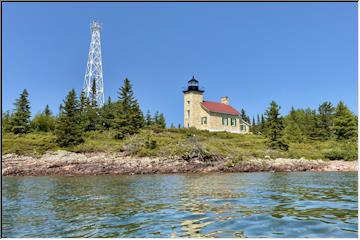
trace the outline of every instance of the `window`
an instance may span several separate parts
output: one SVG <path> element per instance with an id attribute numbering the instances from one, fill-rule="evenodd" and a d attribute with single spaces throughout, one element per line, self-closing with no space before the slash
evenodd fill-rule
<path id="1" fill-rule="evenodd" d="M 190 101 L 187 101 L 187 104 L 190 105 Z"/>
<path id="2" fill-rule="evenodd" d="M 187 110 L 187 116 L 190 117 L 190 110 Z"/>
<path id="3" fill-rule="evenodd" d="M 236 118 L 231 118 L 231 126 L 236 126 Z"/>
<path id="4" fill-rule="evenodd" d="M 240 130 L 242 131 L 246 131 L 246 126 L 242 124 L 240 126 Z"/>
<path id="5" fill-rule="evenodd" d="M 226 117 L 222 117 L 222 125 L 228 125 L 228 118 Z"/>
<path id="6" fill-rule="evenodd" d="M 201 120 L 201 124 L 203 125 L 207 124 L 207 117 L 202 117 Z"/>

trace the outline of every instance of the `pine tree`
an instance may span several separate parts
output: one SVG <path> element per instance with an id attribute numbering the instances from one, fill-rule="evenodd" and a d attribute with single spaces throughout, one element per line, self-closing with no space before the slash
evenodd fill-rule
<path id="1" fill-rule="evenodd" d="M 85 121 L 81 121 L 85 124 L 84 129 L 87 131 L 93 131 L 101 129 L 99 125 L 100 121 L 100 116 L 96 98 L 97 93 L 96 90 L 96 81 L 94 77 L 91 90 L 91 100 L 87 98 L 85 102 L 86 108 L 86 112 L 80 117 Z M 80 112 L 82 107 L 82 102 L 81 104 L 82 98 L 80 94 Z"/>
<path id="2" fill-rule="evenodd" d="M 303 133 L 302 132 L 298 125 L 293 119 L 289 118 L 287 122 L 286 126 L 283 131 L 283 137 L 285 141 L 285 142 L 302 143 L 304 139 Z"/>
<path id="3" fill-rule="evenodd" d="M 134 99 L 132 87 L 129 80 L 126 78 L 124 81 L 124 86 L 120 88 L 120 90 L 118 93 L 118 101 L 116 111 L 115 124 L 115 128 L 119 130 L 118 135 L 117 133 L 116 138 L 122 138 L 126 134 L 133 134 L 138 132 L 139 128 L 143 127 L 144 123 L 144 118 L 136 99 Z"/>
<path id="4" fill-rule="evenodd" d="M 178 127 L 179 130 L 181 128 L 181 124 L 179 122 Z"/>
<path id="5" fill-rule="evenodd" d="M 263 135 L 265 135 L 265 129 L 266 131 L 265 126 L 265 119 L 263 114 L 261 114 L 261 121 L 259 125 L 258 134 L 259 132 Z"/>
<path id="6" fill-rule="evenodd" d="M 154 124 L 157 124 L 158 126 L 159 122 L 159 113 L 157 110 L 154 115 Z"/>
<path id="7" fill-rule="evenodd" d="M 250 123 L 250 119 L 249 116 L 247 116 L 244 109 L 242 107 L 240 115 L 241 119 L 242 119 L 248 123 Z"/>
<path id="8" fill-rule="evenodd" d="M 170 128 L 173 129 L 175 128 L 174 124 L 172 123 L 171 122 Z"/>
<path id="9" fill-rule="evenodd" d="M 326 140 L 330 138 L 331 136 L 331 129 L 333 125 L 333 118 L 334 108 L 331 103 L 332 102 L 325 102 L 320 105 L 318 109 L 319 113 L 319 115 L 316 120 L 317 120 L 315 126 L 315 131 L 318 138 L 322 140 Z"/>
<path id="10" fill-rule="evenodd" d="M 165 120 L 164 115 L 162 112 L 159 116 L 158 124 L 160 127 L 161 128 L 165 129 L 166 128 L 166 124 Z"/>
<path id="11" fill-rule="evenodd" d="M 48 117 L 52 116 L 52 113 L 48 105 L 47 104 L 44 110 L 44 113 L 46 117 Z"/>
<path id="12" fill-rule="evenodd" d="M 136 129 L 134 133 L 138 132 L 138 129 L 143 128 L 145 124 L 144 117 L 142 112 L 137 101 L 135 100 L 131 109 L 132 126 Z"/>
<path id="13" fill-rule="evenodd" d="M 253 134 L 256 134 L 256 125 L 254 116 L 253 115 L 252 124 L 251 130 Z"/>
<path id="14" fill-rule="evenodd" d="M 288 145 L 286 144 L 282 138 L 283 123 L 283 119 L 280 117 L 280 113 L 279 112 L 280 108 L 275 101 L 272 101 L 269 108 L 267 109 L 265 113 L 266 117 L 266 136 L 268 137 L 269 141 L 269 146 L 274 149 L 278 148 L 286 150 L 288 149 Z"/>
<path id="15" fill-rule="evenodd" d="M 63 106 L 61 103 L 59 106 L 59 112 L 58 117 L 60 117 L 63 111 Z"/>
<path id="16" fill-rule="evenodd" d="M 342 101 L 340 101 L 336 107 L 334 117 L 334 124 L 333 129 L 335 138 L 339 140 L 343 140 L 343 139 L 347 140 L 352 139 L 357 139 L 357 120 L 353 113 L 352 113 Z"/>
<path id="17" fill-rule="evenodd" d="M 149 127 L 153 124 L 150 112 L 148 109 L 146 116 L 145 124 L 148 128 Z"/>
<path id="18" fill-rule="evenodd" d="M 101 108 L 101 115 L 100 113 L 101 119 L 101 124 L 103 128 L 108 130 L 111 128 L 112 128 L 115 117 L 115 112 L 114 114 L 116 107 L 116 103 L 112 103 L 111 100 L 110 96 L 109 95 L 107 103 Z"/>
<path id="19" fill-rule="evenodd" d="M 26 89 L 24 89 L 20 96 L 20 98 L 15 101 L 14 106 L 15 104 L 15 109 L 12 118 L 12 123 L 11 121 L 12 128 L 12 132 L 15 134 L 23 134 L 29 132 L 30 126 L 30 114 L 31 116 L 30 109 L 30 104 L 28 98 L 28 93 Z"/>
<path id="20" fill-rule="evenodd" d="M 86 99 L 84 91 L 81 91 L 80 98 L 80 111 L 82 114 L 85 110 L 86 106 Z"/>
<path id="21" fill-rule="evenodd" d="M 11 132 L 12 128 L 12 125 L 11 120 L 12 122 L 10 111 L 6 111 L 5 113 L 2 113 L 2 122 L 1 127 L 2 125 L 2 131 L 5 132 Z"/>
<path id="22" fill-rule="evenodd" d="M 82 133 L 82 128 L 80 122 L 81 121 L 80 114 L 80 110 L 79 103 L 76 97 L 75 89 L 72 89 L 68 94 L 64 102 L 64 106 L 57 123 L 56 131 L 55 132 L 57 137 L 56 142 L 61 146 L 72 146 L 77 145 L 83 142 Z"/>

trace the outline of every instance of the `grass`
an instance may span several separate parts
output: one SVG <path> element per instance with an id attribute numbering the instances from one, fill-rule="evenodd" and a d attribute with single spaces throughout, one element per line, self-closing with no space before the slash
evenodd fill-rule
<path id="1" fill-rule="evenodd" d="M 215 133 L 193 129 L 178 129 L 156 130 L 142 129 L 139 133 L 120 140 L 114 138 L 115 132 L 109 131 L 104 131 L 86 132 L 84 136 L 85 142 L 77 146 L 64 148 L 56 146 L 55 137 L 52 133 L 30 133 L 25 135 L 19 136 L 8 133 L 3 133 L 2 148 L 2 154 L 13 153 L 24 155 L 39 156 L 48 151 L 54 151 L 60 149 L 76 152 L 106 152 L 110 153 L 119 152 L 123 152 L 134 156 L 165 157 L 180 156 L 185 159 L 189 159 L 196 156 L 205 160 L 209 159 L 212 156 L 226 157 L 232 159 L 229 166 L 252 157 L 264 158 L 266 155 L 272 158 L 283 157 L 288 158 L 327 159 L 331 160 L 335 159 L 354 160 L 358 158 L 357 153 L 357 142 L 340 142 L 331 140 L 327 141 L 306 141 L 302 143 L 290 143 L 289 151 L 271 150 L 266 147 L 266 140 L 264 137 L 255 135 L 242 135 L 223 132 L 219 132 Z"/>

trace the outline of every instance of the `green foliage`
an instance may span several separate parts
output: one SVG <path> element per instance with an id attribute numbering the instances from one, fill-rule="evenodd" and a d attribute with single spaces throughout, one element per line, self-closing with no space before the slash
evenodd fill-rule
<path id="1" fill-rule="evenodd" d="M 11 124 L 12 119 L 11 118 L 10 111 L 6 111 L 5 113 L 2 113 L 2 131 L 5 132 L 11 132 L 12 128 L 12 122 Z"/>
<path id="2" fill-rule="evenodd" d="M 335 138 L 339 140 L 343 140 L 356 139 L 357 137 L 357 120 L 355 116 L 353 114 L 346 106 L 342 101 L 340 101 L 337 106 L 335 111 L 334 120 L 334 128 L 333 126 Z"/>
<path id="3" fill-rule="evenodd" d="M 124 86 L 120 88 L 120 90 L 118 93 L 118 102 L 116 106 L 114 123 L 114 128 L 118 130 L 118 134 L 114 137 L 118 137 L 119 135 L 123 136 L 127 134 L 133 134 L 138 132 L 140 128 L 144 127 L 144 118 L 136 99 L 134 100 L 132 87 L 129 80 L 126 78 L 124 81 Z"/>
<path id="4" fill-rule="evenodd" d="M 30 104 L 28 98 L 28 93 L 26 89 L 24 89 L 20 96 L 20 98 L 15 101 L 14 106 L 15 104 L 15 109 L 13 115 L 12 113 L 11 123 L 12 129 L 11 129 L 14 134 L 21 134 L 28 133 L 30 128 Z"/>
<path id="5" fill-rule="evenodd" d="M 79 103 L 76 97 L 75 89 L 72 89 L 68 94 L 64 102 L 64 106 L 57 122 L 56 130 L 56 134 L 57 138 L 56 140 L 59 145 L 64 147 L 67 146 L 72 146 L 80 144 L 84 141 L 82 135 L 83 130 L 81 124 L 81 117 L 80 112 Z"/>
<path id="6" fill-rule="evenodd" d="M 324 102 L 319 106 L 318 110 L 319 114 L 316 119 L 315 130 L 315 135 L 316 135 L 318 139 L 325 140 L 330 139 L 331 135 L 331 129 L 333 125 L 333 120 L 334 108 L 331 103 L 332 102 Z"/>
<path id="7" fill-rule="evenodd" d="M 86 100 L 87 100 L 84 92 L 82 89 L 80 96 L 80 112 L 83 113 L 85 111 L 87 103 L 86 104 Z"/>
<path id="8" fill-rule="evenodd" d="M 36 114 L 35 116 L 31 122 L 31 129 L 33 129 L 35 131 L 40 131 L 45 132 L 54 131 L 55 129 L 56 121 L 55 117 L 53 117 L 48 105 L 46 105 L 45 110 L 41 113 Z"/>
<path id="9" fill-rule="evenodd" d="M 252 133 L 256 133 L 257 131 L 256 130 L 256 126 L 255 119 L 253 116 L 252 122 L 251 129 L 250 129 Z"/>
<path id="10" fill-rule="evenodd" d="M 286 150 L 288 149 L 288 145 L 285 143 L 283 138 L 282 137 L 283 124 L 283 120 L 280 116 L 279 112 L 280 108 L 276 103 L 275 101 L 272 101 L 269 108 L 266 110 L 265 114 L 267 118 L 266 121 L 266 136 L 267 136 L 269 140 L 268 144 L 271 148 L 275 149 L 278 148 Z"/>
<path id="11" fill-rule="evenodd" d="M 321 151 L 324 155 L 325 158 L 331 160 L 351 160 L 358 159 L 358 150 L 357 143 L 355 142 L 334 141 L 333 141 L 328 141 L 327 144 L 322 147 Z"/>
<path id="12" fill-rule="evenodd" d="M 37 132 L 35 133 L 30 133 L 23 135 L 16 135 L 12 133 L 3 133 L 2 146 L 2 154 L 13 153 L 20 155 L 32 156 L 39 157 L 47 151 L 54 151 L 58 149 L 57 145 L 55 141 L 55 135 L 50 132 L 44 133 L 46 132 Z"/>
<path id="13" fill-rule="evenodd" d="M 44 112 L 45 116 L 50 117 L 48 116 L 52 116 L 52 111 L 51 111 L 49 106 L 47 104 L 44 110 Z"/>
<path id="14" fill-rule="evenodd" d="M 155 123 L 158 124 L 160 127 L 161 128 L 165 129 L 166 128 L 166 124 L 164 115 L 162 112 L 159 116 L 158 122 Z"/>
<path id="15" fill-rule="evenodd" d="M 111 98 L 109 96 L 107 103 L 102 107 L 100 111 L 101 121 L 101 125 L 103 129 L 108 130 L 111 128 L 112 128 L 113 124 L 115 118 L 116 104 L 111 102 Z"/>
<path id="16" fill-rule="evenodd" d="M 153 123 L 151 115 L 149 109 L 146 114 L 145 126 L 150 127 Z"/>
<path id="17" fill-rule="evenodd" d="M 291 118 L 287 120 L 286 126 L 283 131 L 283 138 L 285 141 L 286 142 L 290 142 L 299 143 L 303 142 L 304 139 L 303 134 L 300 128 L 296 122 L 292 119 Z"/>
<path id="18" fill-rule="evenodd" d="M 249 116 L 247 116 L 244 109 L 242 107 L 240 114 L 240 118 L 247 122 L 248 123 L 250 123 L 250 119 Z"/>
<path id="19" fill-rule="evenodd" d="M 83 133 L 84 142 L 75 146 L 64 146 L 59 148 L 56 142 L 56 136 L 49 132 L 47 133 L 43 132 L 31 133 L 21 136 L 8 133 L 3 134 L 3 154 L 10 153 L 15 153 L 27 155 L 37 155 L 42 154 L 49 150 L 53 151 L 58 149 L 62 149 L 77 152 L 104 152 L 115 153 L 123 150 L 126 154 L 136 156 L 163 157 L 169 157 L 176 156 L 184 159 L 188 159 L 192 157 L 198 157 L 205 160 L 210 158 L 225 157 L 231 159 L 232 166 L 251 157 L 263 158 L 267 155 L 273 159 L 278 157 L 316 159 L 340 159 L 353 160 L 357 159 L 357 142 L 353 141 L 348 142 L 331 140 L 324 141 L 312 140 L 305 140 L 301 143 L 289 143 L 289 150 L 287 151 L 268 149 L 266 145 L 267 139 L 259 135 L 243 135 L 224 132 L 211 132 L 188 128 L 175 129 L 164 129 L 157 133 L 150 129 L 142 129 L 136 134 L 127 136 L 120 140 L 113 137 L 118 132 L 114 130 L 102 131 L 91 131 Z"/>
<path id="20" fill-rule="evenodd" d="M 94 78 L 92 83 L 91 94 L 91 105 L 92 109 L 98 108 L 97 107 L 97 103 L 96 96 L 97 98 L 96 83 L 96 79 Z"/>

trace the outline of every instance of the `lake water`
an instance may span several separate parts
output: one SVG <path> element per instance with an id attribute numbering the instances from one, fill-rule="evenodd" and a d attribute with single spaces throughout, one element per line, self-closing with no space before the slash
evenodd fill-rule
<path id="1" fill-rule="evenodd" d="M 358 237 L 357 173 L 326 173 L 302 172 L 300 173 L 238 173 L 126 176 L 62 177 L 3 177 L 2 194 L 3 205 L 2 214 L 2 237 Z"/>

